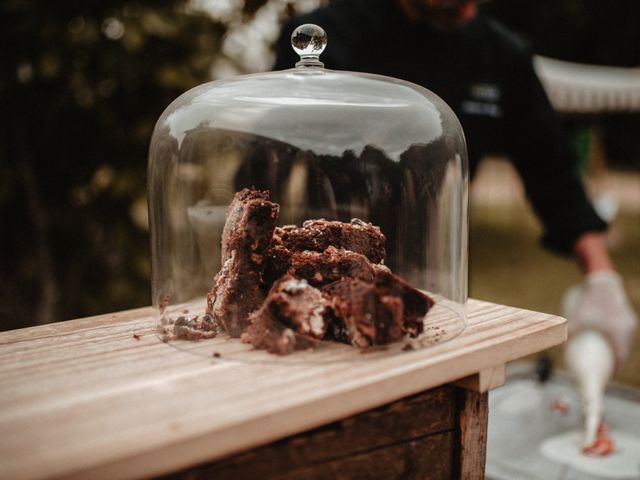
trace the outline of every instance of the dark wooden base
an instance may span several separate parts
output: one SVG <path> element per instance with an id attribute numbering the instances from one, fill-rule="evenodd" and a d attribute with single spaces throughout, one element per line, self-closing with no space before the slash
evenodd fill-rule
<path id="1" fill-rule="evenodd" d="M 471 480 L 484 478 L 487 418 L 487 394 L 466 390 L 450 385 L 445 385 L 322 427 L 283 439 L 274 443 L 207 464 L 201 465 L 164 477 L 168 479 L 225 479 L 236 480 L 253 479 L 303 480 L 326 479 L 458 479 Z"/>

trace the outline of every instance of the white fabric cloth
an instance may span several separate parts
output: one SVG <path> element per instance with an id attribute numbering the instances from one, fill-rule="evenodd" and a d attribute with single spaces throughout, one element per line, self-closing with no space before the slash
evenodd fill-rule
<path id="1" fill-rule="evenodd" d="M 548 95 L 553 106 L 557 111 L 571 113 L 582 113 L 627 112 L 640 111 L 640 67 L 629 68 L 582 64 L 563 61 L 540 56 L 534 56 L 534 67 Z"/>

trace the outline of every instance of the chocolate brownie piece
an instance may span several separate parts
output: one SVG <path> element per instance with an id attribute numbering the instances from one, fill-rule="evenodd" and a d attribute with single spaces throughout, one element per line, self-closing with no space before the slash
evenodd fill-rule
<path id="1" fill-rule="evenodd" d="M 291 252 L 284 244 L 281 237 L 284 227 L 276 227 L 273 234 L 271 244 L 265 253 L 265 269 L 263 275 L 263 287 L 266 292 L 270 289 L 274 282 L 286 274 L 290 267 L 291 261 Z"/>
<path id="2" fill-rule="evenodd" d="M 225 263 L 219 273 L 215 276 L 213 286 L 207 297 L 207 306 L 206 313 L 212 317 L 219 326 L 233 337 L 238 337 L 248 323 L 248 314 L 259 307 L 265 296 L 259 288 L 260 276 L 258 272 L 245 270 L 243 266 L 244 262 L 238 259 L 237 251 L 231 251 L 231 256 Z"/>
<path id="3" fill-rule="evenodd" d="M 290 260 L 290 273 L 296 277 L 307 280 L 312 285 L 318 287 L 331 283 L 345 277 L 353 277 L 372 283 L 376 275 L 373 266 L 365 256 L 345 249 L 330 246 L 323 252 L 305 251 L 292 253 Z"/>
<path id="4" fill-rule="evenodd" d="M 280 355 L 286 355 L 296 350 L 314 347 L 314 338 L 321 338 L 325 333 L 327 326 L 324 317 L 327 306 L 321 292 L 304 281 L 291 277 L 285 277 L 274 285 L 260 309 L 250 314 L 249 318 L 250 324 L 239 338 L 245 343 L 250 343 L 256 348 Z"/>
<path id="5" fill-rule="evenodd" d="M 306 280 L 287 275 L 274 284 L 264 303 L 278 321 L 291 328 L 298 333 L 317 339 L 323 338 L 327 329 L 325 317 L 328 304 L 320 290 L 310 285 Z"/>
<path id="6" fill-rule="evenodd" d="M 381 263 L 385 257 L 385 238 L 378 227 L 358 219 L 352 219 L 350 223 L 319 219 L 305 221 L 302 227 L 292 227 L 284 228 L 279 232 L 284 246 L 293 252 L 308 250 L 322 252 L 330 246 L 341 248 L 364 255 L 373 263 Z"/>
<path id="7" fill-rule="evenodd" d="M 236 193 L 227 211 L 226 220 L 222 235 L 222 264 L 231 256 L 231 251 L 237 250 L 251 262 L 257 265 L 263 265 L 262 256 L 269 246 L 271 242 L 279 212 L 279 205 L 269 201 L 269 192 L 257 190 L 253 188 L 246 188 Z"/>
<path id="8" fill-rule="evenodd" d="M 297 341 L 295 333 L 289 328 L 278 322 L 268 307 L 263 305 L 259 310 L 252 312 L 249 316 L 249 324 L 240 337 L 242 342 L 252 344 L 254 348 L 267 350 L 268 352 L 281 355 L 285 355 L 291 353 L 296 349 Z"/>
<path id="9" fill-rule="evenodd" d="M 412 286 L 404 280 L 387 269 L 388 270 L 377 268 L 376 273 L 375 285 L 382 295 L 391 296 L 397 296 L 402 299 L 404 307 L 403 331 L 413 337 L 420 335 L 424 329 L 424 317 L 432 306 L 434 305 L 434 301 L 427 295 Z"/>
<path id="10" fill-rule="evenodd" d="M 265 267 L 265 253 L 270 244 L 279 211 L 279 205 L 269 201 L 268 191 L 259 191 L 255 189 L 244 189 L 235 195 L 227 213 L 227 217 L 222 237 L 222 268 L 214 279 L 214 284 L 207 298 L 207 313 L 226 331 L 233 337 L 238 337 L 248 323 L 248 314 L 260 307 L 264 295 L 260 289 L 261 276 Z"/>
<path id="11" fill-rule="evenodd" d="M 352 344 L 361 347 L 386 344 L 399 340 L 403 337 L 403 303 L 401 298 L 395 295 L 388 295 L 378 289 L 374 283 L 370 283 L 354 278 L 346 277 L 338 281 L 323 287 L 322 292 L 331 299 L 331 308 L 335 316 L 343 321 Z"/>
<path id="12" fill-rule="evenodd" d="M 342 318 L 337 316 L 332 306 L 332 300 L 328 298 L 329 307 L 326 312 L 325 316 L 327 324 L 327 331 L 323 340 L 333 341 L 348 344 L 352 344 L 350 331 Z"/>
<path id="13" fill-rule="evenodd" d="M 320 339 L 324 337 L 328 326 L 325 317 L 328 307 L 328 303 L 320 291 L 304 280 L 288 275 L 279 280 L 273 285 L 260 309 L 250 315 L 250 324 L 241 336 L 241 340 L 246 343 L 251 343 L 255 348 L 264 349 L 272 353 L 283 355 L 291 353 L 297 349 L 313 347 L 313 339 Z"/>

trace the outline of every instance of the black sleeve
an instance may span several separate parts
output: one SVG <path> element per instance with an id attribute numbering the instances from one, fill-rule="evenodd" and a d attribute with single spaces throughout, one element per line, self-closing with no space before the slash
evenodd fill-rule
<path id="1" fill-rule="evenodd" d="M 565 135 L 558 117 L 554 111 L 534 70 L 531 54 L 525 53 L 515 56 L 509 67 L 511 80 L 505 98 L 505 123 L 507 152 L 512 159 L 523 180 L 527 194 L 535 211 L 544 224 L 543 245 L 562 254 L 572 253 L 575 241 L 581 234 L 591 231 L 604 231 L 607 225 L 595 212 L 587 198 L 577 168 L 576 156 Z"/>

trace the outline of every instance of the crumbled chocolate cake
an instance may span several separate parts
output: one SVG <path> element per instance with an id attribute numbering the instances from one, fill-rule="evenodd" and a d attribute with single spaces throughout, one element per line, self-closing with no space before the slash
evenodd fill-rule
<path id="1" fill-rule="evenodd" d="M 352 344 L 361 347 L 391 343 L 403 338 L 403 303 L 400 297 L 385 294 L 378 289 L 375 284 L 348 277 L 323 287 L 322 292 L 331 299 L 331 307 L 335 316 L 343 321 L 345 325 Z"/>
<path id="2" fill-rule="evenodd" d="M 209 315 L 201 316 L 197 315 L 192 317 L 179 316 L 167 331 L 169 339 L 197 340 L 217 337 L 218 332 L 218 327 Z"/>
<path id="3" fill-rule="evenodd" d="M 332 307 L 331 309 L 331 301 L 329 309 L 328 307 L 325 317 L 327 322 L 327 331 L 324 340 L 328 340 L 348 344 L 352 344 L 350 331 L 342 318 L 337 316 Z"/>
<path id="4" fill-rule="evenodd" d="M 265 269 L 263 275 L 263 283 L 266 291 L 269 290 L 274 282 L 286 274 L 290 267 L 291 253 L 287 247 L 283 243 L 281 237 L 282 227 L 276 227 L 273 234 L 271 245 L 265 253 Z"/>
<path id="5" fill-rule="evenodd" d="M 397 296 L 402 299 L 404 312 L 403 311 L 404 318 L 403 327 L 404 331 L 412 337 L 416 337 L 422 333 L 424 329 L 424 318 L 430 308 L 434 305 L 434 301 L 427 295 L 415 288 L 399 277 L 388 270 L 378 269 L 376 273 L 375 286 L 385 295 Z"/>
<path id="6" fill-rule="evenodd" d="M 299 278 L 305 279 L 312 285 L 318 287 L 331 283 L 345 277 L 353 277 L 369 282 L 373 282 L 375 278 L 374 267 L 364 255 L 340 248 L 330 246 L 323 252 L 305 251 L 292 253 L 290 260 L 290 273 Z"/>
<path id="7" fill-rule="evenodd" d="M 373 263 L 381 263 L 385 257 L 385 237 L 377 227 L 358 219 L 352 219 L 350 223 L 318 219 L 305 221 L 302 227 L 290 227 L 281 229 L 279 233 L 283 244 L 292 252 L 308 250 L 319 252 L 323 252 L 330 246 L 347 250 L 364 255 Z"/>
<path id="8" fill-rule="evenodd" d="M 266 264 L 263 277 L 264 290 L 268 290 L 274 282 L 292 269 L 296 275 L 307 280 L 314 285 L 319 286 L 330 283 L 346 275 L 364 279 L 368 281 L 373 281 L 372 263 L 384 260 L 384 237 L 378 228 L 354 218 L 350 224 L 336 221 L 316 220 L 305 222 L 302 228 L 292 225 L 275 228 L 271 245 L 264 256 Z M 323 239 L 324 234 L 333 235 L 329 240 Z M 351 248 L 344 247 L 348 244 Z M 385 268 L 382 264 L 379 268 Z"/>
<path id="9" fill-rule="evenodd" d="M 251 248 L 249 254 L 262 254 L 270 244 L 279 211 L 279 205 L 269 201 L 269 192 L 257 190 L 253 188 L 246 188 L 236 193 L 227 211 L 225 224 L 222 235 L 222 260 L 223 264 L 230 256 L 232 250 Z"/>
<path id="10" fill-rule="evenodd" d="M 328 303 L 320 291 L 309 284 L 306 280 L 287 275 L 274 284 L 264 303 L 277 320 L 297 332 L 313 338 L 320 339 L 324 337 L 327 329 L 327 324 L 325 317 Z"/>
<path id="11" fill-rule="evenodd" d="M 267 350 L 268 352 L 280 355 L 284 355 L 289 354 L 298 349 L 305 349 L 313 346 L 312 340 L 301 335 L 296 335 L 294 331 L 277 320 L 266 303 L 259 309 L 249 316 L 249 324 L 242 334 L 240 338 L 242 342 L 252 344 L 254 348 Z"/>
<path id="12" fill-rule="evenodd" d="M 215 278 L 213 286 L 207 298 L 207 313 L 232 336 L 238 338 L 248 323 L 248 314 L 259 307 L 263 299 L 260 283 L 265 266 L 265 253 L 270 244 L 279 212 L 279 205 L 268 200 L 269 192 L 252 189 L 244 189 L 235 195 L 227 213 L 227 218 L 222 237 L 222 268 Z"/>
<path id="13" fill-rule="evenodd" d="M 291 353 L 295 350 L 295 335 L 292 335 L 293 331 L 276 320 L 269 308 L 263 305 L 260 309 L 250 314 L 249 319 L 249 324 L 241 335 L 240 338 L 242 342 L 251 344 L 255 349 L 264 349 L 271 353 L 283 355 Z M 291 332 L 291 336 L 287 331 L 287 330 Z"/>
<path id="14" fill-rule="evenodd" d="M 179 317 L 172 326 L 172 337 L 189 339 L 210 338 L 217 333 L 217 327 L 259 349 L 282 355 L 313 346 L 317 340 L 330 340 L 354 345 L 365 349 L 398 341 L 407 335 L 415 338 L 424 331 L 424 317 L 433 303 L 430 298 L 393 273 L 382 263 L 385 258 L 385 237 L 378 227 L 355 218 L 349 223 L 320 219 L 307 221 L 300 227 L 293 225 L 275 227 L 279 212 L 279 205 L 269 200 L 269 192 L 251 188 L 237 192 L 229 208 L 222 238 L 222 268 L 216 276 L 207 300 L 207 316 L 190 319 Z"/>

